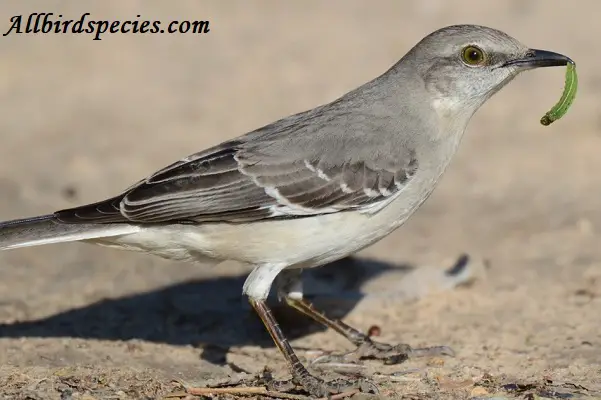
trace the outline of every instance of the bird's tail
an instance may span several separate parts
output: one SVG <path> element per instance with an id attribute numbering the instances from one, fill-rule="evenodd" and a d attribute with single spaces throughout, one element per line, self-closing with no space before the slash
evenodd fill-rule
<path id="1" fill-rule="evenodd" d="M 0 250 L 4 250 L 25 247 L 47 244 L 95 239 L 106 237 L 123 235 L 133 233 L 139 230 L 138 226 L 126 224 L 68 224 L 57 221 L 53 214 L 4 222 L 0 222 Z"/>

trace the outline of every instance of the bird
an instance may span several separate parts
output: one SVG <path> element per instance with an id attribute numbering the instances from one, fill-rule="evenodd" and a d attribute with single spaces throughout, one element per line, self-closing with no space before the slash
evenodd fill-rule
<path id="1" fill-rule="evenodd" d="M 457 150 L 471 118 L 482 105 L 520 73 L 538 67 L 565 66 L 572 61 L 562 54 L 530 48 L 502 31 L 479 25 L 451 25 L 428 34 L 381 75 L 328 103 L 294 114 L 182 159 L 141 180 L 114 197 L 98 202 L 41 216 L 0 222 L 0 250 L 75 241 L 149 253 L 166 259 L 211 264 L 231 259 L 253 267 L 241 288 L 287 362 L 294 382 L 311 395 L 323 397 L 363 383 L 357 381 L 329 382 L 310 373 L 293 350 L 265 301 L 275 281 L 278 293 L 290 306 L 345 336 L 361 350 L 362 356 L 401 361 L 420 351 L 407 345 L 391 345 L 377 342 L 341 321 L 330 319 L 303 299 L 301 271 L 339 260 L 382 239 L 401 226 L 431 194 Z"/>

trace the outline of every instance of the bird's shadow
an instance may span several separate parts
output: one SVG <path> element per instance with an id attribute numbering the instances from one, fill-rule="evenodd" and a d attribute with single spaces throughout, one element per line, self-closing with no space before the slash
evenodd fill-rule
<path id="1" fill-rule="evenodd" d="M 264 346 L 272 346 L 272 341 L 257 317 L 241 294 L 241 288 L 247 275 L 229 277 L 217 277 L 186 282 L 144 293 L 99 301 L 90 305 L 61 312 L 55 315 L 37 320 L 0 324 L 0 338 L 35 337 L 41 338 L 64 337 L 127 341 L 133 339 L 178 345 L 193 345 L 205 348 L 202 357 L 214 363 L 223 364 L 228 347 L 250 344 Z M 303 278 L 312 280 L 306 287 L 313 290 L 313 295 L 307 296 L 320 308 L 332 317 L 342 318 L 350 312 L 362 298 L 361 287 L 367 282 L 392 269 L 410 271 L 413 267 L 405 265 L 399 266 L 373 260 L 349 257 L 322 267 L 306 271 Z M 274 297 L 269 299 L 275 315 L 288 337 L 293 339 L 326 329 L 279 302 Z"/>

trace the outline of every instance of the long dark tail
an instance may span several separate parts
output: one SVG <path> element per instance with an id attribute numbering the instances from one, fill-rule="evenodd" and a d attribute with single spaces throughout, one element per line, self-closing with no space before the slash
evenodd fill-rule
<path id="1" fill-rule="evenodd" d="M 84 240 L 121 235 L 137 232 L 140 228 L 134 225 L 124 224 L 67 224 L 57 221 L 53 214 L 3 222 L 0 222 L 0 250 L 4 250 L 39 245 Z"/>

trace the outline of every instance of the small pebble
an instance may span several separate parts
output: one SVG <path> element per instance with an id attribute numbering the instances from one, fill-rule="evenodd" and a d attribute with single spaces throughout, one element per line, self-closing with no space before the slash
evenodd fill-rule
<path id="1" fill-rule="evenodd" d="M 372 325 L 369 329 L 367 334 L 369 338 L 370 337 L 376 337 L 381 335 L 381 329 L 380 327 L 376 325 Z"/>

